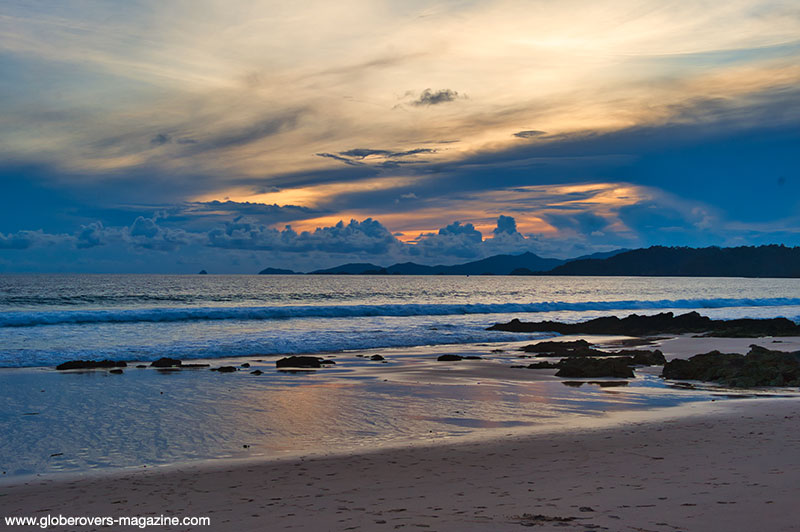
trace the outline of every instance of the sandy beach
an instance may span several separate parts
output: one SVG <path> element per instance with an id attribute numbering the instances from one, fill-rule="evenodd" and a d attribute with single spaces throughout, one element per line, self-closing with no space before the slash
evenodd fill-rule
<path id="1" fill-rule="evenodd" d="M 266 462 L 222 462 L 156 470 L 106 474 L 79 479 L 41 480 L 0 489 L 4 516 L 68 515 L 73 516 L 210 516 L 212 530 L 440 530 L 516 530 L 525 525 L 541 530 L 688 531 L 800 531 L 795 509 L 800 487 L 800 437 L 797 433 L 800 405 L 796 399 L 756 399 L 706 403 L 634 417 L 635 421 L 606 421 L 606 426 L 524 436 L 504 437 L 478 442 L 412 447 L 361 454 Z M 164 527 L 168 530 L 187 530 L 193 527 Z"/>

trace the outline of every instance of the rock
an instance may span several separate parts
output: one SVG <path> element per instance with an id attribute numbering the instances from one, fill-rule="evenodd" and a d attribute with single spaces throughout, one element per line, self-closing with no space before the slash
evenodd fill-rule
<path id="1" fill-rule="evenodd" d="M 178 359 L 175 359 L 167 357 L 163 357 L 151 363 L 151 367 L 161 368 L 178 367 L 182 366 L 182 361 Z"/>
<path id="2" fill-rule="evenodd" d="M 276 360 L 276 368 L 321 368 L 321 359 L 317 357 L 307 356 L 291 356 Z"/>
<path id="3" fill-rule="evenodd" d="M 212 371 L 216 371 L 222 373 L 229 373 L 236 372 L 237 368 L 233 366 L 223 366 L 216 368 L 212 368 L 211 372 Z"/>
<path id="4" fill-rule="evenodd" d="M 250 372 L 250 374 L 255 375 L 259 375 L 263 374 L 263 371 L 257 369 L 255 370 Z"/>
<path id="5" fill-rule="evenodd" d="M 464 357 L 460 355 L 450 354 L 445 354 L 438 357 L 437 356 L 437 361 L 459 361 L 463 360 Z"/>
<path id="6" fill-rule="evenodd" d="M 384 357 L 378 354 L 377 354 L 370 356 L 370 360 L 375 361 L 381 361 L 385 360 Z"/>
<path id="7" fill-rule="evenodd" d="M 123 374 L 123 370 L 121 369 L 113 369 L 108 372 L 111 374 Z"/>
<path id="8" fill-rule="evenodd" d="M 714 351 L 693 356 L 687 360 L 676 359 L 665 364 L 662 377 L 666 379 L 693 380 L 716 382 L 727 386 L 738 387 L 755 387 L 762 386 L 791 387 L 800 386 L 800 352 L 790 352 L 774 351 L 752 344 L 751 349 L 747 355 Z"/>
<path id="9" fill-rule="evenodd" d="M 602 387 L 621 387 L 628 386 L 629 382 L 627 381 L 587 381 L 588 384 L 596 385 Z"/>
<path id="10" fill-rule="evenodd" d="M 525 352 L 538 353 L 551 353 L 557 356 L 561 355 L 563 353 L 580 349 L 589 348 L 593 345 L 585 340 L 582 339 L 574 341 L 544 341 L 522 347 L 521 350 Z"/>
<path id="11" fill-rule="evenodd" d="M 463 357 L 464 360 L 480 360 L 484 359 L 480 356 L 474 355 L 468 355 Z"/>
<path id="12" fill-rule="evenodd" d="M 559 377 L 580 378 L 611 377 L 628 378 L 634 377 L 633 371 L 629 366 L 632 362 L 632 358 L 626 357 L 598 358 L 586 357 L 572 357 L 561 360 L 558 364 L 559 370 L 555 375 Z"/>
<path id="13" fill-rule="evenodd" d="M 632 360 L 633 365 L 663 365 L 666 363 L 666 359 L 660 350 L 623 350 L 612 353 L 617 356 L 625 356 L 632 357 L 633 361 Z"/>
<path id="14" fill-rule="evenodd" d="M 204 269 L 200 271 L 197 273 L 200 275 L 206 275 L 209 273 Z"/>
<path id="15" fill-rule="evenodd" d="M 250 364 L 248 363 L 244 363 L 240 365 L 240 367 L 245 368 L 249 368 L 250 366 Z"/>
<path id="16" fill-rule="evenodd" d="M 210 367 L 210 364 L 198 363 L 190 363 L 188 364 L 182 364 L 178 367 L 181 369 L 190 369 L 205 368 Z"/>
<path id="17" fill-rule="evenodd" d="M 147 368 L 147 366 L 142 364 L 138 365 L 136 365 L 136 368 L 139 369 L 143 369 Z"/>
<path id="18" fill-rule="evenodd" d="M 597 318 L 579 323 L 565 323 L 548 321 L 524 323 L 516 318 L 505 324 L 496 324 L 488 329 L 516 332 L 554 332 L 562 334 L 616 334 L 630 336 L 640 336 L 664 334 L 704 333 L 708 336 L 729 337 L 800 336 L 800 326 L 785 318 L 759 319 L 713 320 L 696 312 L 691 312 L 677 316 L 670 312 L 647 316 L 633 314 L 621 319 L 615 316 Z"/>
<path id="19" fill-rule="evenodd" d="M 57 370 L 86 369 L 107 368 L 112 368 L 127 367 L 127 363 L 123 361 L 114 361 L 105 359 L 107 360 L 96 361 L 88 360 L 74 360 L 63 363 L 56 366 Z"/>
<path id="20" fill-rule="evenodd" d="M 325 360 L 320 360 L 320 364 L 323 365 L 334 365 L 337 363 L 333 360 L 329 359 L 323 359 Z"/>
<path id="21" fill-rule="evenodd" d="M 548 362 L 540 362 L 536 363 L 528 364 L 527 369 L 554 369 L 559 367 L 559 365 Z"/>

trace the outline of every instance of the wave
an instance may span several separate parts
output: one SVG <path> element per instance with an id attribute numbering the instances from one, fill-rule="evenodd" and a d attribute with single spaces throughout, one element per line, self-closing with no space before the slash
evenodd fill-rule
<path id="1" fill-rule="evenodd" d="M 0 313 L 0 327 L 23 327 L 76 324 L 132 323 L 239 320 L 275 320 L 297 318 L 323 318 L 401 316 L 429 316 L 485 314 L 532 313 L 559 311 L 582 311 L 727 308 L 734 307 L 757 307 L 800 306 L 800 298 L 731 298 L 725 299 L 630 300 L 618 301 L 505 303 L 501 304 L 396 304 L 374 305 L 342 305 L 231 307 L 152 308 L 136 309 L 90 310 L 69 310 L 25 312 L 19 311 Z"/>
<path id="2" fill-rule="evenodd" d="M 525 340 L 553 336 L 549 334 L 516 333 L 488 331 L 482 326 L 430 327 L 422 324 L 399 329 L 372 330 L 362 327 L 351 331 L 337 330 L 307 331 L 267 330 L 241 335 L 224 335 L 199 339 L 192 337 L 168 338 L 164 337 L 148 338 L 138 344 L 114 345 L 101 345 L 102 339 L 93 336 L 89 341 L 60 345 L 58 349 L 29 347 L 4 351 L 0 345 L 0 367 L 20 367 L 53 366 L 69 360 L 82 359 L 96 360 L 109 358 L 114 360 L 139 361 L 150 361 L 167 356 L 184 360 L 201 359 L 214 359 L 249 356 L 257 357 L 276 356 L 287 356 L 295 354 L 336 353 L 387 348 L 413 348 L 421 346 L 479 344 Z"/>

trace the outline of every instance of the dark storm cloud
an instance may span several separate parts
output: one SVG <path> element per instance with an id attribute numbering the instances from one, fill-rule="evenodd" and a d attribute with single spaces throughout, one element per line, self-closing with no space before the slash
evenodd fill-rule
<path id="1" fill-rule="evenodd" d="M 364 164 L 360 162 L 353 160 L 349 158 L 330 153 L 316 153 L 315 155 L 319 157 L 329 158 L 340 161 L 346 164 L 356 166 L 360 166 Z"/>
<path id="2" fill-rule="evenodd" d="M 543 216 L 546 221 L 555 227 L 561 229 L 571 229 L 584 235 L 590 235 L 604 229 L 609 225 L 609 221 L 601 216 L 589 211 L 584 211 L 575 213 L 561 214 L 548 213 Z"/>
<path id="3" fill-rule="evenodd" d="M 151 138 L 150 143 L 158 146 L 166 144 L 172 142 L 172 139 L 170 135 L 165 133 L 160 133 Z"/>
<path id="4" fill-rule="evenodd" d="M 655 241 L 664 245 L 704 245 L 721 244 L 725 242 L 724 230 L 721 221 L 713 214 L 701 208 L 681 209 L 679 206 L 650 201 L 620 208 L 619 215 L 620 220 L 634 231 L 642 241 L 648 242 Z"/>
<path id="5" fill-rule="evenodd" d="M 523 139 L 542 137 L 540 136 L 546 135 L 546 132 L 538 130 L 525 130 L 514 133 L 514 137 L 525 138 Z"/>
<path id="6" fill-rule="evenodd" d="M 255 203 L 248 202 L 220 201 L 215 201 L 195 203 L 190 204 L 194 212 L 222 211 L 228 213 L 240 215 L 248 215 L 271 220 L 273 223 L 281 221 L 285 221 L 305 218 L 322 213 L 321 211 L 302 206 Z"/>
<path id="7" fill-rule="evenodd" d="M 412 105 L 419 106 L 425 106 L 436 105 L 453 101 L 459 97 L 458 92 L 450 89 L 445 89 L 433 91 L 429 88 L 423 91 L 420 95 L 419 98 L 412 102 Z"/>
<path id="8" fill-rule="evenodd" d="M 426 162 L 419 160 L 407 161 L 398 159 L 424 154 L 436 153 L 437 150 L 429 148 L 419 148 L 403 151 L 394 151 L 382 149 L 356 148 L 334 154 L 328 153 L 317 153 L 316 156 L 334 159 L 353 166 L 361 166 L 368 165 L 380 168 L 394 168 L 402 165 L 415 164 L 420 164 Z M 367 162 L 363 160 L 369 157 L 374 157 L 375 161 Z"/>
<path id="9" fill-rule="evenodd" d="M 356 148 L 358 149 L 353 149 L 342 152 L 338 152 L 340 156 L 354 158 L 363 159 L 369 156 L 377 155 L 378 156 L 391 156 L 392 152 L 387 150 L 377 149 L 360 149 Z"/>
<path id="10" fill-rule="evenodd" d="M 436 149 L 424 148 L 417 148 L 405 151 L 393 151 L 381 149 L 366 149 L 359 148 L 348 150 L 343 152 L 339 152 L 339 156 L 352 158 L 363 159 L 369 156 L 378 156 L 390 158 L 398 158 L 411 156 L 426 153 L 435 153 Z"/>

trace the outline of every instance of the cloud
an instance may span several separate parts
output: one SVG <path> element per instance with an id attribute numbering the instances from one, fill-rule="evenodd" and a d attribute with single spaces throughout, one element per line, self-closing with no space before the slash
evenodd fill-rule
<path id="1" fill-rule="evenodd" d="M 362 159 L 372 156 L 378 156 L 390 158 L 398 158 L 411 156 L 424 153 L 436 153 L 436 149 L 424 148 L 417 148 L 405 151 L 393 151 L 381 149 L 353 149 L 338 153 L 343 157 Z"/>
<path id="2" fill-rule="evenodd" d="M 544 214 L 544 218 L 552 225 L 559 229 L 569 229 L 583 235 L 591 235 L 603 230 L 609 225 L 609 220 L 591 211 L 582 211 L 584 212 L 566 213 L 550 213 Z M 620 208 L 625 209 L 626 207 Z"/>
<path id="3" fill-rule="evenodd" d="M 419 98 L 412 102 L 412 105 L 419 106 L 425 106 L 436 105 L 453 101 L 459 97 L 458 92 L 448 89 L 433 91 L 429 88 L 423 91 L 420 95 Z"/>
<path id="4" fill-rule="evenodd" d="M 421 154 L 435 154 L 438 150 L 431 148 L 418 148 L 402 151 L 395 151 L 379 149 L 356 148 L 334 154 L 330 153 L 317 153 L 316 156 L 337 160 L 353 166 L 363 166 L 369 164 L 376 167 L 385 168 L 392 168 L 408 164 L 418 164 L 424 162 L 419 160 L 401 160 Z"/>
<path id="5" fill-rule="evenodd" d="M 209 246 L 232 249 L 272 250 L 295 253 L 314 251 L 339 254 L 356 253 L 364 253 L 377 255 L 386 254 L 401 245 L 395 236 L 378 221 L 368 218 L 362 221 L 352 220 L 346 224 L 342 221 L 332 226 L 318 228 L 313 231 L 296 232 L 288 225 L 281 231 L 269 227 L 242 222 L 230 222 L 223 228 L 214 229 L 207 234 Z"/>
<path id="6" fill-rule="evenodd" d="M 67 235 L 48 234 L 40 230 L 35 231 L 23 230 L 15 233 L 7 234 L 0 233 L 0 249 L 11 250 L 25 250 L 33 247 L 55 245 L 71 238 Z"/>
<path id="7" fill-rule="evenodd" d="M 105 229 L 102 223 L 98 221 L 82 226 L 75 236 L 76 240 L 76 247 L 80 249 L 85 249 L 99 246 L 104 244 Z"/>
<path id="8" fill-rule="evenodd" d="M 535 130 L 523 130 L 525 131 L 520 131 L 513 134 L 516 137 L 527 139 L 540 137 L 547 134 L 545 131 Z"/>
<path id="9" fill-rule="evenodd" d="M 180 247 L 199 242 L 202 236 L 180 229 L 173 229 L 160 226 L 157 221 L 160 216 L 156 214 L 151 218 L 140 216 L 136 218 L 131 226 L 120 229 L 109 229 L 112 234 L 116 233 L 120 239 L 136 248 L 161 251 L 174 251 Z"/>
<path id="10" fill-rule="evenodd" d="M 504 234 L 512 234 L 517 233 L 516 220 L 512 217 L 503 215 L 499 215 L 497 222 L 497 226 L 493 232 L 495 235 Z"/>
<path id="11" fill-rule="evenodd" d="M 207 214 L 211 213 L 221 216 L 248 216 L 256 218 L 263 223 L 275 223 L 311 217 L 320 214 L 320 211 L 307 207 L 292 205 L 267 204 L 252 202 L 220 201 L 215 200 L 206 202 L 197 202 L 189 204 L 189 213 L 194 214 Z M 276 192 L 280 189 L 276 189 L 271 192 Z"/>
<path id="12" fill-rule="evenodd" d="M 364 165 L 361 162 L 352 160 L 352 159 L 334 154 L 330 153 L 316 153 L 315 155 L 319 157 L 329 158 L 343 162 L 348 165 L 359 166 Z"/>
<path id="13" fill-rule="evenodd" d="M 172 142 L 171 136 L 165 133 L 160 133 L 151 138 L 150 143 L 158 146 L 166 144 Z"/>
<path id="14" fill-rule="evenodd" d="M 437 257 L 441 259 L 450 257 L 471 258 L 480 256 L 480 246 L 483 240 L 482 234 L 470 223 L 461 224 L 458 220 L 440 229 L 436 233 L 432 233 L 420 235 L 413 246 L 408 247 L 407 251 L 413 256 L 419 256 L 427 258 Z"/>
<path id="15" fill-rule="evenodd" d="M 281 133 L 286 132 L 296 127 L 301 111 L 291 111 L 278 116 L 270 116 L 254 123 L 216 133 L 208 138 L 199 141 L 191 146 L 193 151 L 218 150 L 229 148 L 234 148 L 250 144 Z"/>
<path id="16" fill-rule="evenodd" d="M 150 144 L 156 146 L 162 146 L 166 144 L 175 143 L 181 145 L 197 144 L 199 142 L 195 139 L 186 137 L 177 138 L 173 138 L 173 136 L 167 133 L 159 133 L 150 139 Z"/>

